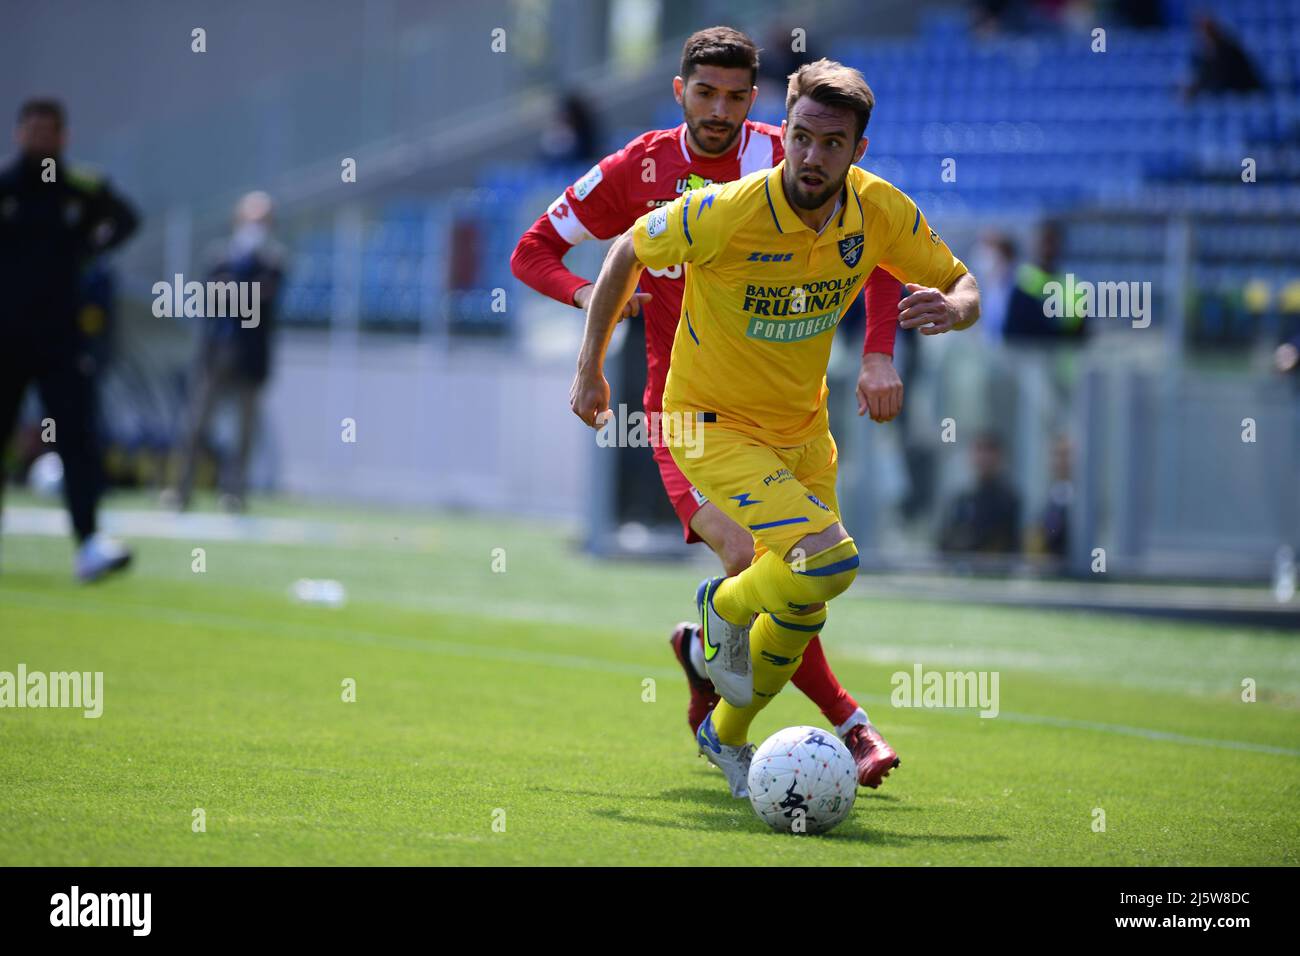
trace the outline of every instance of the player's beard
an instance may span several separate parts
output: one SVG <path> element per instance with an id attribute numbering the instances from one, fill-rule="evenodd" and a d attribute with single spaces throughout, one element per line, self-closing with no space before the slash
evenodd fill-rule
<path id="1" fill-rule="evenodd" d="M 728 151 L 735 143 L 743 125 L 743 121 L 732 126 L 728 123 L 729 131 L 721 146 L 715 146 L 713 138 L 722 135 L 722 129 L 709 129 L 710 125 L 717 122 L 712 120 L 693 121 L 690 116 L 683 114 L 694 143 L 714 155 L 720 155 Z M 706 140 L 703 136 L 711 137 Z"/>
<path id="2" fill-rule="evenodd" d="M 841 191 L 847 178 L 847 168 L 835 181 L 827 183 L 815 192 L 811 192 L 799 179 L 799 175 L 805 171 L 795 172 L 787 165 L 786 172 L 792 179 L 785 183 L 786 191 L 794 206 L 807 210 L 815 210 L 829 203 L 835 195 Z M 819 171 L 818 175 L 825 175 Z"/>

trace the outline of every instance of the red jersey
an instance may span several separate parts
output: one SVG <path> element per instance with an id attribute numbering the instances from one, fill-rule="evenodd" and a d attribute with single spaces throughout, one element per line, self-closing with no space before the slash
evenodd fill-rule
<path id="1" fill-rule="evenodd" d="M 647 210 L 670 202 L 685 192 L 717 182 L 729 182 L 756 171 L 772 167 L 784 158 L 779 127 L 746 119 L 735 145 L 717 158 L 697 155 L 690 148 L 685 123 L 671 129 L 648 131 L 605 158 L 557 197 L 520 241 L 512 257 L 512 269 L 517 278 L 546 295 L 572 305 L 575 291 L 590 282 L 566 270 L 560 261 L 567 248 L 589 238 L 610 239 L 624 233 Z M 679 264 L 662 269 L 645 269 L 638 288 L 652 296 L 644 308 L 648 372 L 644 403 L 645 411 L 659 411 L 684 292 L 684 267 Z M 892 352 L 900 287 L 899 281 L 877 268 L 865 283 L 868 312 L 866 351 Z"/>

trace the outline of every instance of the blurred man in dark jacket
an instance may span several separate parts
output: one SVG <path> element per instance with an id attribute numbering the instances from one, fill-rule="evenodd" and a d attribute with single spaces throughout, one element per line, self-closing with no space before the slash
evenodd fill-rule
<path id="1" fill-rule="evenodd" d="M 221 506 L 227 511 L 242 511 L 245 504 L 248 461 L 258 419 L 260 393 L 270 375 L 276 301 L 284 273 L 285 250 L 271 236 L 273 204 L 266 192 L 253 192 L 242 197 L 236 207 L 232 235 L 212 252 L 213 264 L 208 276 L 209 281 L 257 284 L 260 313 L 252 325 L 237 315 L 204 317 L 199 338 L 190 411 L 180 451 L 178 484 L 164 493 L 163 504 L 183 510 L 190 504 L 200 449 L 217 403 L 222 397 L 233 397 L 238 404 L 238 431 L 234 455 L 222 483 Z"/>
<path id="2" fill-rule="evenodd" d="M 58 101 L 42 99 L 27 101 L 20 110 L 15 138 L 20 150 L 18 157 L 0 172 L 0 452 L 8 445 L 27 385 L 35 383 L 51 426 L 45 425 L 64 465 L 63 493 L 78 544 L 75 573 L 83 581 L 95 580 L 130 563 L 130 551 L 97 531 L 96 516 L 102 465 L 95 422 L 93 392 L 95 361 L 77 324 L 82 301 L 82 271 L 93 257 L 122 243 L 139 225 L 135 211 L 101 177 L 69 167 L 63 160 L 67 139 L 65 112 Z"/>
<path id="3" fill-rule="evenodd" d="M 939 549 L 946 554 L 980 553 L 993 554 L 1017 554 L 1021 551 L 1020 530 L 1020 496 L 1005 475 L 1002 441 L 994 432 L 983 432 L 975 438 L 972 449 L 972 463 L 976 480 L 974 486 L 959 493 L 949 505 L 940 528 Z"/>
<path id="4" fill-rule="evenodd" d="M 1193 58 L 1193 80 L 1183 93 L 1189 99 L 1201 94 L 1246 93 L 1264 89 L 1264 84 L 1251 58 L 1239 41 L 1211 15 L 1201 14 L 1196 17 L 1197 46 Z"/>
<path id="5" fill-rule="evenodd" d="M 1078 292 L 1075 301 L 1064 300 L 1063 316 L 1050 317 L 1045 305 L 1049 283 L 1065 284 L 1065 276 L 1059 274 L 1063 235 L 1061 225 L 1052 219 L 1040 224 L 1037 233 L 1033 260 L 1022 263 L 1016 271 L 1014 285 L 1010 291 L 1002 328 L 1005 339 L 1010 343 L 1055 342 L 1081 339 L 1086 333 L 1085 318 Z"/>

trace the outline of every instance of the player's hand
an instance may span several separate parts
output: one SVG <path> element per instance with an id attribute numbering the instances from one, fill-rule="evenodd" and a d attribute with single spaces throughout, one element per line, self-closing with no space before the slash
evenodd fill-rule
<path id="1" fill-rule="evenodd" d="M 652 294 L 637 292 L 625 303 L 622 311 L 619 316 L 619 321 L 640 314 L 644 306 L 652 297 Z"/>
<path id="2" fill-rule="evenodd" d="M 858 416 L 869 412 L 872 420 L 878 422 L 888 422 L 898 415 L 901 409 L 903 396 L 903 384 L 889 356 L 882 353 L 869 353 L 863 356 L 862 366 L 857 383 Z"/>
<path id="3" fill-rule="evenodd" d="M 947 296 L 936 288 L 907 283 L 905 287 L 909 294 L 899 302 L 900 327 L 906 329 L 918 328 L 923 335 L 934 335 L 951 331 L 962 318 Z"/>
<path id="4" fill-rule="evenodd" d="M 603 374 L 599 372 L 592 374 L 579 369 L 571 386 L 570 393 L 570 403 L 572 412 L 588 426 L 597 429 L 609 418 L 610 387 Z"/>
<path id="5" fill-rule="evenodd" d="M 636 292 L 625 304 L 619 316 L 618 321 L 640 314 L 645 304 L 652 299 L 652 294 Z M 585 311 L 595 284 L 589 284 L 578 289 L 574 294 L 574 303 L 576 307 Z"/>

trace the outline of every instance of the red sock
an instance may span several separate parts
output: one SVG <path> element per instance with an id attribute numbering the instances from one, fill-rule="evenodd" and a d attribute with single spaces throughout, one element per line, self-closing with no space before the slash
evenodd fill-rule
<path id="1" fill-rule="evenodd" d="M 837 726 L 845 722 L 859 707 L 858 703 L 839 682 L 831 670 L 826 658 L 818 635 L 814 637 L 805 650 L 799 667 L 791 679 L 795 686 L 815 704 L 832 724 Z"/>

